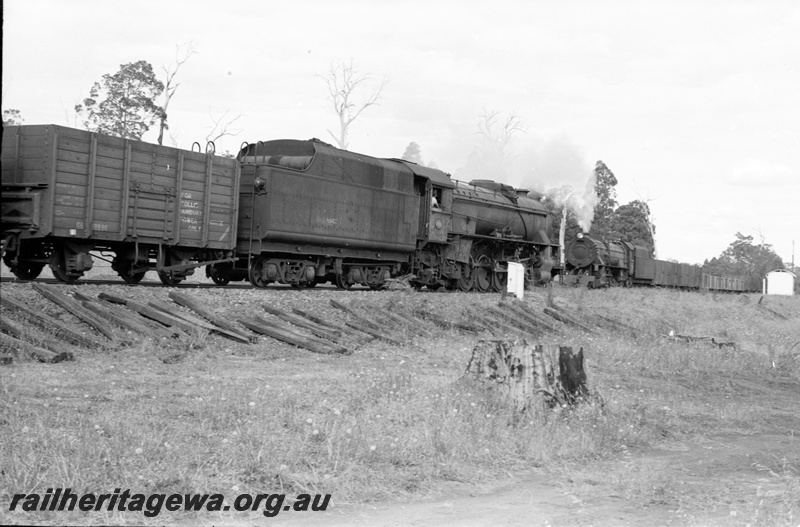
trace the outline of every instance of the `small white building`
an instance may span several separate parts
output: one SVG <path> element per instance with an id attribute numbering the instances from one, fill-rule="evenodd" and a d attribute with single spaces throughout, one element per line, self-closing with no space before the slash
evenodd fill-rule
<path id="1" fill-rule="evenodd" d="M 794 295 L 794 283 L 796 278 L 795 274 L 788 270 L 784 269 L 780 269 L 768 272 L 764 281 L 764 294 L 771 295 Z"/>

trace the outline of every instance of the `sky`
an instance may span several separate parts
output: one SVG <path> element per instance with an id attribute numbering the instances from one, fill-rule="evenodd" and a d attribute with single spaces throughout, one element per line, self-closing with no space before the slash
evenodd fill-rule
<path id="1" fill-rule="evenodd" d="M 377 157 L 401 157 L 411 140 L 420 146 L 423 160 L 459 178 L 479 140 L 480 115 L 496 111 L 501 121 L 513 115 L 525 126 L 508 145 L 514 159 L 509 170 L 481 177 L 527 188 L 584 187 L 599 159 L 617 176 L 617 202 L 646 201 L 651 209 L 659 258 L 697 264 L 721 254 L 740 232 L 769 244 L 787 262 L 800 259 L 800 1 L 682 0 L 507 1 L 437 0 L 238 1 L 176 0 L 4 0 L 3 9 L 2 109 L 18 109 L 26 124 L 79 125 L 73 109 L 103 75 L 116 73 L 121 65 L 146 59 L 161 77 L 190 42 L 196 52 L 181 67 L 175 79 L 180 85 L 169 106 L 170 137 L 163 143 L 189 149 L 194 141 L 204 143 L 214 123 L 239 116 L 216 149 L 235 152 L 243 142 L 316 137 L 330 142 L 339 125 L 324 80 L 332 65 L 351 62 L 375 83 L 386 80 L 378 105 L 369 108 L 351 125 L 349 150 Z M 155 128 L 144 139 L 156 142 Z"/>

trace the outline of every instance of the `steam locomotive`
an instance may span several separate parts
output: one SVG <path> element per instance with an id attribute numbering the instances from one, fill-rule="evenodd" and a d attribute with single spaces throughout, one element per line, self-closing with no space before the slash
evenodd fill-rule
<path id="1" fill-rule="evenodd" d="M 760 284 L 748 276 L 715 276 L 704 272 L 699 266 L 654 259 L 647 248 L 622 241 L 605 241 L 595 237 L 580 233 L 565 249 L 565 269 L 563 279 L 564 283 L 585 285 L 591 288 L 618 285 L 626 286 L 641 285 L 743 292 L 760 290 Z"/>
<path id="2" fill-rule="evenodd" d="M 397 159 L 379 159 L 338 149 L 318 140 L 280 140 L 244 144 L 235 159 L 215 155 L 212 147 L 187 151 L 53 125 L 5 126 L 2 147 L 2 225 L 3 261 L 20 279 L 34 279 L 48 264 L 57 280 L 74 282 L 93 266 L 93 257 L 105 258 L 126 282 L 138 283 L 147 271 L 154 270 L 165 285 L 176 285 L 203 265 L 213 282 L 223 285 L 235 280 L 247 280 L 258 288 L 275 282 L 303 288 L 330 281 L 344 290 L 358 284 L 378 290 L 392 277 L 412 274 L 414 287 L 488 291 L 505 287 L 508 262 L 523 263 L 529 282 L 550 280 L 558 246 L 551 242 L 552 218 L 544 206 L 526 191 L 488 180 L 460 183 L 445 172 Z"/>

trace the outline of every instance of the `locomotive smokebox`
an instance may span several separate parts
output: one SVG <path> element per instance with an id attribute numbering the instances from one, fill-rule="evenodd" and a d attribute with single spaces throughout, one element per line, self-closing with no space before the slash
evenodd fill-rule
<path id="1" fill-rule="evenodd" d="M 579 234 L 577 239 L 570 243 L 566 249 L 566 260 L 569 265 L 577 269 L 581 269 L 589 266 L 593 264 L 598 265 L 606 265 L 616 267 L 625 267 L 625 249 L 620 243 L 614 242 L 604 242 L 584 234 Z"/>
<path id="2" fill-rule="evenodd" d="M 598 256 L 596 245 L 592 239 L 585 236 L 579 235 L 579 237 L 568 246 L 566 250 L 566 261 L 575 268 L 583 268 L 588 266 L 595 262 Z"/>

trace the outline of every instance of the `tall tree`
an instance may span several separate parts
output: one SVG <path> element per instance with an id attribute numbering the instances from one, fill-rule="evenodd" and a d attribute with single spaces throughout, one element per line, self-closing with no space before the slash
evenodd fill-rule
<path id="1" fill-rule="evenodd" d="M 591 233 L 601 238 L 608 238 L 610 234 L 611 220 L 613 213 L 617 206 L 615 187 L 618 181 L 611 170 L 606 166 L 604 162 L 599 160 L 596 164 L 595 169 L 595 192 L 597 196 L 597 202 L 594 209 L 594 216 L 591 229 Z"/>
<path id="2" fill-rule="evenodd" d="M 180 68 L 192 55 L 196 54 L 193 42 L 189 42 L 183 50 L 183 45 L 176 45 L 176 55 L 175 64 L 168 67 L 162 66 L 165 74 L 163 110 L 160 115 L 159 120 L 159 127 L 158 144 L 162 146 L 164 133 L 169 127 L 167 121 L 168 116 L 167 111 L 171 100 L 181 83 L 175 82 L 175 78 Z"/>
<path id="3" fill-rule="evenodd" d="M 21 125 L 24 121 L 19 110 L 13 109 L 3 110 L 2 117 L 2 122 L 3 126 Z"/>
<path id="4" fill-rule="evenodd" d="M 766 244 L 764 239 L 757 245 L 753 244 L 753 236 L 745 236 L 737 231 L 736 238 L 720 256 L 704 262 L 704 269 L 707 273 L 715 275 L 747 275 L 762 278 L 771 270 L 783 269 L 784 265 L 781 258 L 775 253 L 770 244 Z"/>
<path id="5" fill-rule="evenodd" d="M 329 129 L 328 131 L 339 147 L 346 150 L 350 144 L 348 138 L 351 124 L 365 110 L 371 106 L 378 104 L 383 89 L 388 82 L 385 78 L 378 83 L 367 74 L 360 74 L 352 60 L 348 63 L 342 62 L 338 64 L 332 64 L 329 72 L 326 76 L 318 75 L 327 85 L 329 96 L 339 120 L 339 133 L 335 134 Z M 358 102 L 361 92 L 367 89 L 369 85 L 373 85 L 368 95 L 364 97 Z"/>
<path id="6" fill-rule="evenodd" d="M 143 134 L 163 115 L 164 111 L 155 101 L 164 89 L 164 84 L 156 77 L 150 64 L 144 60 L 122 65 L 117 73 L 103 75 L 101 80 L 92 86 L 89 97 L 75 107 L 76 113 L 82 116 L 84 125 L 88 130 L 95 131 L 124 138 L 140 140 Z"/>
<path id="7" fill-rule="evenodd" d="M 646 202 L 640 200 L 636 200 L 627 204 L 621 205 L 613 212 L 609 226 L 609 239 L 615 240 L 618 239 L 639 245 L 647 247 L 651 254 L 654 252 L 654 242 L 652 234 L 655 232 L 655 226 L 651 223 L 649 207 Z"/>
<path id="8" fill-rule="evenodd" d="M 401 159 L 413 162 L 422 165 L 423 163 L 421 155 L 421 150 L 418 144 L 412 141 L 406 148 L 401 158 Z"/>

